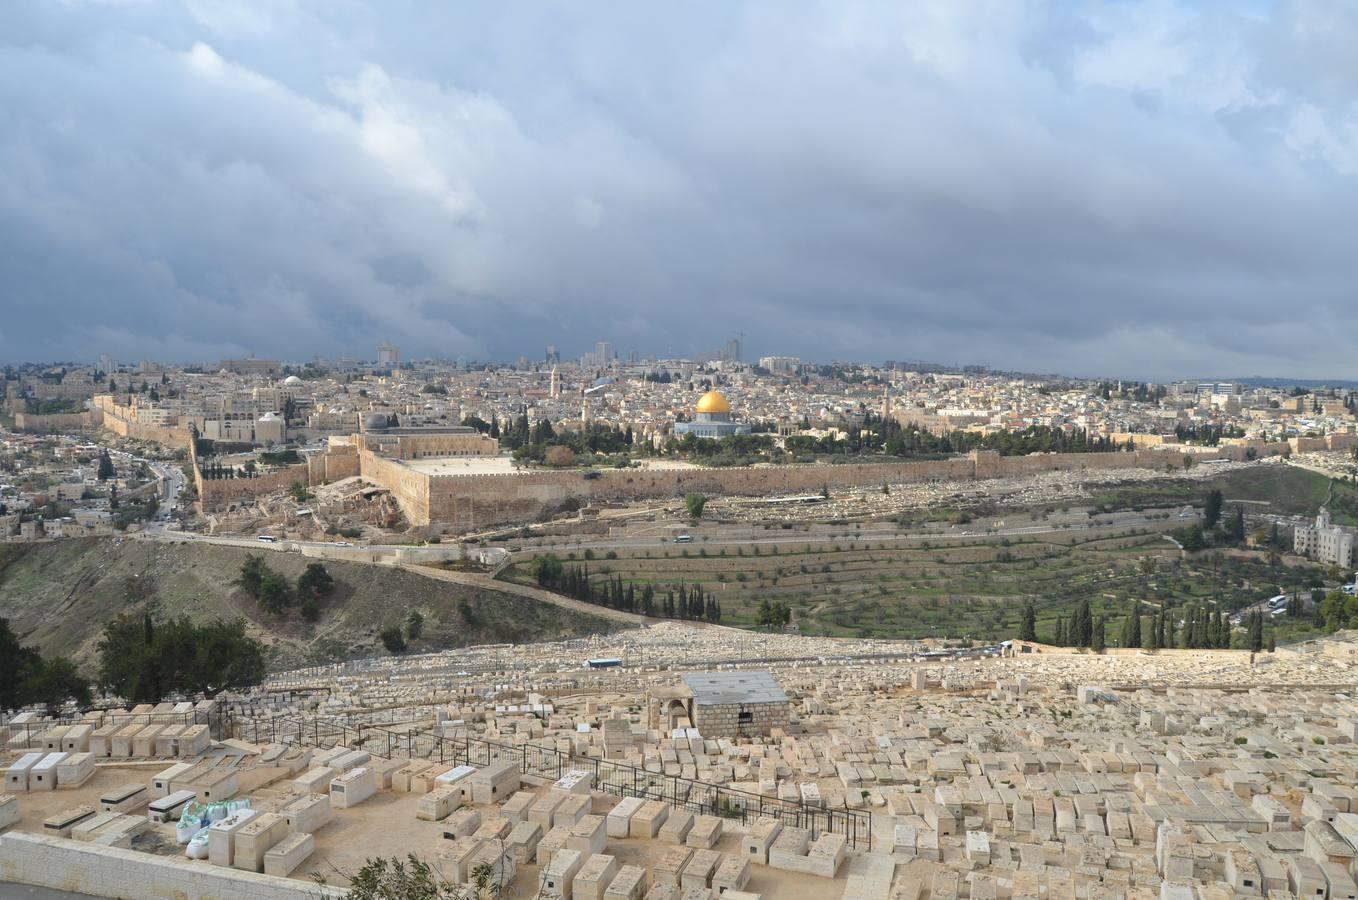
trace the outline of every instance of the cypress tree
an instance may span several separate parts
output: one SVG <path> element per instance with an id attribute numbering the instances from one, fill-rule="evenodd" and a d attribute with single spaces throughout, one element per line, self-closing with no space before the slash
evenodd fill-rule
<path id="1" fill-rule="evenodd" d="M 1097 653 L 1102 653 L 1106 648 L 1106 628 L 1104 616 L 1101 615 L 1093 620 L 1090 646 L 1092 650 Z"/>
<path id="2" fill-rule="evenodd" d="M 1125 641 L 1125 646 L 1132 647 L 1142 647 L 1142 642 L 1141 611 L 1140 602 L 1135 602 L 1130 620 L 1130 633 L 1129 640 Z"/>
<path id="3" fill-rule="evenodd" d="M 1035 609 L 1032 602 L 1028 601 L 1025 605 L 1024 608 L 1019 631 L 1019 640 L 1037 642 Z"/>

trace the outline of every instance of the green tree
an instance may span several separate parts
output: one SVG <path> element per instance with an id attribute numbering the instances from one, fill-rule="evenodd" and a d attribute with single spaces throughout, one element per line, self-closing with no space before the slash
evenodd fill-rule
<path id="1" fill-rule="evenodd" d="M 1243 508 L 1240 504 L 1236 504 L 1231 514 L 1227 519 L 1223 529 L 1227 538 L 1234 543 L 1244 542 L 1245 537 L 1245 523 L 1243 513 Z"/>
<path id="2" fill-rule="evenodd" d="M 319 563 L 310 563 L 298 578 L 296 586 L 297 595 L 304 600 L 314 600 L 318 601 L 331 595 L 335 588 L 335 581 L 323 564 Z"/>
<path id="3" fill-rule="evenodd" d="M 1073 619 L 1072 632 L 1069 641 L 1072 646 L 1079 647 L 1089 647 L 1093 638 L 1093 619 L 1088 597 L 1081 599 L 1078 605 Z"/>
<path id="4" fill-rule="evenodd" d="M 1018 636 L 1019 640 L 1037 642 L 1036 625 L 1036 615 L 1035 608 L 1031 600 L 1025 603 Z"/>
<path id="5" fill-rule="evenodd" d="M 63 657 L 54 657 L 42 661 L 31 669 L 20 683 L 20 705 L 41 704 L 51 709 L 58 707 L 69 698 L 79 705 L 88 705 L 92 698 L 89 680 L 80 675 L 76 666 L 70 659 Z"/>
<path id="6" fill-rule="evenodd" d="M 1106 628 L 1104 616 L 1100 615 L 1093 620 L 1090 644 L 1091 649 L 1097 653 L 1103 653 L 1106 648 Z"/>
<path id="7" fill-rule="evenodd" d="M 254 599 L 258 600 L 260 598 L 264 574 L 268 569 L 262 557 L 254 554 L 248 554 L 240 566 L 240 574 L 234 583 Z"/>
<path id="8" fill-rule="evenodd" d="M 698 493 L 688 493 L 685 498 L 685 506 L 689 517 L 696 520 L 702 517 L 707 500 L 706 496 Z"/>
<path id="9" fill-rule="evenodd" d="M 554 554 L 535 555 L 530 566 L 531 572 L 540 586 L 555 586 L 561 579 L 563 568 L 562 561 Z"/>
<path id="10" fill-rule="evenodd" d="M 1129 639 L 1124 645 L 1128 647 L 1142 647 L 1142 641 L 1141 607 L 1139 602 L 1134 604 L 1132 613 L 1130 619 L 1130 632 Z"/>
<path id="11" fill-rule="evenodd" d="M 1250 650 L 1255 653 L 1261 652 L 1264 646 L 1264 621 L 1262 612 L 1256 611 L 1251 617 L 1248 634 Z"/>
<path id="12" fill-rule="evenodd" d="M 87 705 L 91 699 L 89 681 L 81 676 L 73 663 L 65 657 L 43 658 L 35 648 L 22 646 L 10 626 L 8 619 L 0 618 L 0 711 L 41 703 L 51 709 L 70 699 L 81 705 Z"/>
<path id="13" fill-rule="evenodd" d="M 285 578 L 272 570 L 266 568 L 261 579 L 258 601 L 261 608 L 273 615 L 278 615 L 285 611 L 292 601 L 291 586 Z"/>
<path id="14" fill-rule="evenodd" d="M 1220 519 L 1223 507 L 1223 493 L 1218 489 L 1212 489 L 1207 493 L 1204 504 L 1203 521 L 1203 527 L 1208 530 L 1215 528 Z"/>
<path id="15" fill-rule="evenodd" d="M 310 495 L 305 484 L 299 480 L 294 480 L 289 486 L 288 491 L 290 498 L 297 503 L 302 503 L 309 499 Z"/>
<path id="16" fill-rule="evenodd" d="M 108 450 L 105 449 L 101 451 L 98 462 L 97 477 L 99 481 L 105 481 L 115 475 L 115 469 Z"/>
<path id="17" fill-rule="evenodd" d="M 1203 529 L 1200 525 L 1193 525 L 1177 527 L 1171 531 L 1171 536 L 1185 551 L 1194 552 L 1204 549 L 1206 545 Z"/>
<path id="18" fill-rule="evenodd" d="M 417 640 L 422 636 L 422 632 L 424 621 L 423 615 L 417 610 L 412 610 L 407 618 L 406 625 L 406 636 L 408 640 Z"/>
<path id="19" fill-rule="evenodd" d="M 130 702 L 158 702 L 167 694 L 176 692 L 212 694 L 222 689 L 246 687 L 260 683 L 266 671 L 263 646 L 245 633 L 244 619 L 193 625 L 186 616 L 157 623 L 149 612 L 139 616 L 120 616 L 106 625 L 99 641 L 99 682 L 106 689 Z"/>
<path id="20" fill-rule="evenodd" d="M 379 634 L 379 638 L 386 649 L 394 654 L 403 652 L 408 648 L 400 627 L 395 625 L 384 627 Z"/>

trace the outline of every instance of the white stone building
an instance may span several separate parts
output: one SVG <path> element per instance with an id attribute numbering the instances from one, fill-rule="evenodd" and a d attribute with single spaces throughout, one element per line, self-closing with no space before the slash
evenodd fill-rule
<path id="1" fill-rule="evenodd" d="M 1352 568 L 1355 535 L 1353 530 L 1331 524 L 1330 511 L 1322 506 L 1314 526 L 1301 525 L 1294 528 L 1294 552 L 1312 559 L 1346 568 Z"/>

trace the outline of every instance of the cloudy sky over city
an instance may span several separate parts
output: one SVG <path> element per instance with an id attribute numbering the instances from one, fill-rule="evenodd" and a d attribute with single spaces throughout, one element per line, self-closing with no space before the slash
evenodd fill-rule
<path id="1" fill-rule="evenodd" d="M 1033 371 L 1149 377 L 1258 374 L 1348 378 L 1358 345 L 1358 65 L 1358 3 L 999 2 L 418 3 L 395 0 L 12 0 L 0 8 L 0 358 L 209 360 L 252 352 L 294 360 L 338 354 L 371 358 L 383 338 L 402 345 L 404 357 L 537 358 L 548 343 L 573 356 L 601 339 L 644 355 L 692 355 L 744 332 L 748 355 L 976 363 Z"/>

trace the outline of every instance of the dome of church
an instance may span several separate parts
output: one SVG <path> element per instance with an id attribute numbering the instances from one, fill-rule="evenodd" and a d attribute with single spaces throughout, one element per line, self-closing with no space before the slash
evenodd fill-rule
<path id="1" fill-rule="evenodd" d="M 720 392 L 714 390 L 706 392 L 698 401 L 695 410 L 698 414 L 730 413 L 731 409 L 730 404 Z"/>

